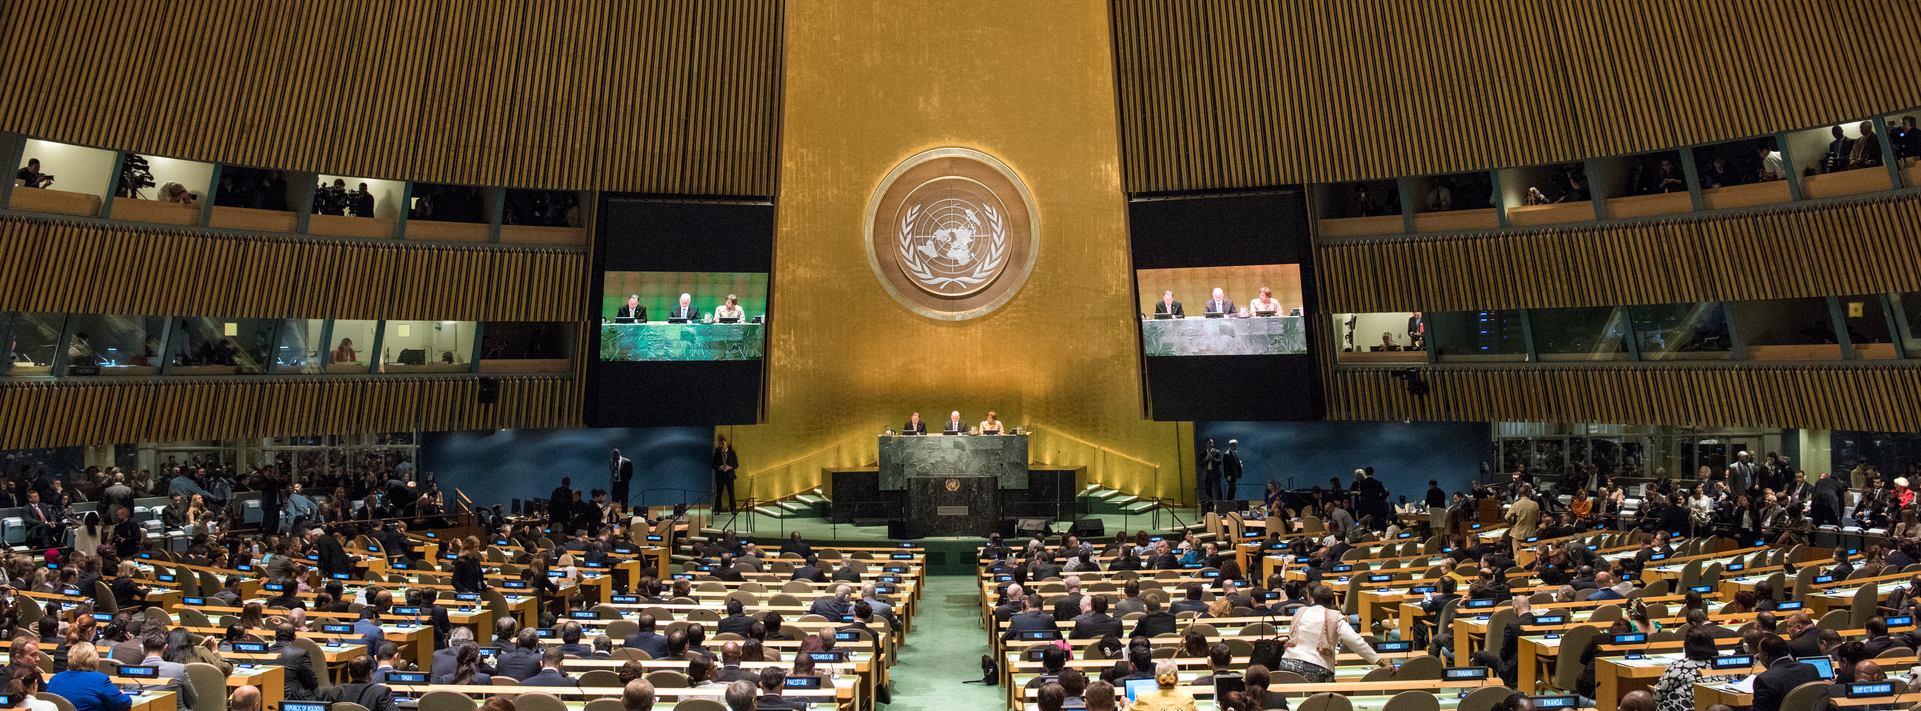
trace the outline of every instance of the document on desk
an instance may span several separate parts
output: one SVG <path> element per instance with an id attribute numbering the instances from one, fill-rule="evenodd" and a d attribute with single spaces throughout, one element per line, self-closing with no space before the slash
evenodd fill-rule
<path id="1" fill-rule="evenodd" d="M 1752 694 L 1755 681 L 1758 675 L 1751 675 L 1739 681 L 1727 683 L 1723 685 L 1730 690 L 1744 694 Z"/>

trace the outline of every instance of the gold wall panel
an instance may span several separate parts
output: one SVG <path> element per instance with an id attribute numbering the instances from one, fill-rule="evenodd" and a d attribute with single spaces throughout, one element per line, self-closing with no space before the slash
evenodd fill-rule
<path id="1" fill-rule="evenodd" d="M 1737 426 L 1901 432 L 1921 430 L 1921 413 L 1913 405 L 1921 400 L 1921 367 L 1902 365 L 1764 366 L 1765 365 L 1672 367 L 1624 366 L 1576 367 L 1422 368 L 1432 392 L 1419 398 L 1406 393 L 1405 382 L 1390 377 L 1390 369 L 1334 368 L 1329 381 L 1329 420 L 1421 420 L 1620 423 L 1690 426 Z"/>
<path id="2" fill-rule="evenodd" d="M 368 378 L 313 378 L 242 381 L 72 380 L 56 383 L 0 383 L 0 432 L 0 450 L 35 447 L 97 445 L 137 442 L 409 431 L 440 431 L 503 428 L 580 427 L 580 392 L 572 377 L 501 377 L 498 403 L 478 405 L 479 379 L 387 376 Z"/>
<path id="3" fill-rule="evenodd" d="M 155 227 L 111 225 L 0 215 L 0 310 L 198 316 L 503 321 L 585 321 L 582 301 L 588 260 L 584 252 L 487 246 L 474 247 L 402 241 L 372 242 L 238 234 Z"/>
<path id="4" fill-rule="evenodd" d="M 1921 73 L 1913 70 L 1921 37 L 1884 8 L 1846 0 L 1459 0 L 1454 2 L 1314 0 L 1112 0 L 1127 190 L 1134 192 L 1258 186 L 1445 173 L 1641 152 L 1773 133 L 1921 106 Z"/>
<path id="5" fill-rule="evenodd" d="M 526 187 L 743 195 L 772 195 L 778 125 L 781 1 L 715 0 L 700 3 L 603 0 L 330 0 L 323 2 L 188 0 L 161 12 L 126 4 L 49 0 L 0 5 L 0 53 L 23 60 L 0 64 L 0 129 L 52 140 L 173 157 L 356 176 Z"/>
<path id="6" fill-rule="evenodd" d="M 1910 194 L 1856 202 L 1670 220 L 1467 235 L 1356 240 L 1316 245 L 1317 275 L 1323 312 L 1329 313 L 1571 307 L 1758 299 L 1921 291 L 1921 198 Z"/>
<path id="7" fill-rule="evenodd" d="M 1192 498 L 1192 465 L 1185 461 L 1182 427 L 1142 420 L 1135 321 L 1106 4 L 1098 0 L 1055 2 L 890 3 L 855 0 L 824 0 L 789 4 L 774 293 L 776 316 L 767 341 L 769 386 L 764 424 L 732 428 L 747 479 L 739 487 L 765 499 L 816 486 L 823 466 L 856 466 L 874 461 L 872 437 L 918 410 L 935 422 L 954 409 L 976 423 L 991 408 L 1008 423 L 1044 425 L 1049 435 L 1032 440 L 1034 460 L 1080 467 L 1140 494 Z M 868 200 L 887 172 L 907 157 L 947 145 L 980 150 L 1010 165 L 1032 191 L 1042 228 L 1034 271 L 1015 298 L 991 314 L 961 322 L 938 321 L 913 314 L 890 297 L 873 275 L 863 251 L 863 219 Z"/>

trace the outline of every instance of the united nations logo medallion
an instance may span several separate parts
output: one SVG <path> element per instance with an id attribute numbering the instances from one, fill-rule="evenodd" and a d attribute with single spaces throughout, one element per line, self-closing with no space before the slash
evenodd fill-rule
<path id="1" fill-rule="evenodd" d="M 922 315 L 945 320 L 961 320 L 985 314 L 1010 300 L 1031 271 L 1038 246 L 1038 219 L 1025 185 L 1007 166 L 979 151 L 943 147 L 908 158 L 886 176 L 870 201 L 866 231 L 869 262 L 881 284 L 902 304 Z"/>
<path id="2" fill-rule="evenodd" d="M 959 480 L 950 478 L 945 481 L 945 487 L 947 491 L 952 492 L 958 491 L 959 487 Z"/>

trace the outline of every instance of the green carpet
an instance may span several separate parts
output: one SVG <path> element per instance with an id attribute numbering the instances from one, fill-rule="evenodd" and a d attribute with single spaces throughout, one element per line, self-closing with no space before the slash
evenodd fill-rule
<path id="1" fill-rule="evenodd" d="M 962 683 L 981 678 L 980 657 L 988 652 L 985 633 L 980 626 L 978 584 L 972 576 L 929 576 L 914 626 L 898 656 L 898 664 L 891 669 L 893 703 L 886 708 L 890 711 L 913 710 L 995 709 L 1004 707 L 1004 694 L 999 686 Z"/>

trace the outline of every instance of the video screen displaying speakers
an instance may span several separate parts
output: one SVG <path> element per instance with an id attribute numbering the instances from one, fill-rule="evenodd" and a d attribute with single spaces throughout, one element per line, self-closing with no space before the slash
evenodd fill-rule
<path id="1" fill-rule="evenodd" d="M 1149 357 L 1239 355 L 1305 354 L 1306 345 L 1298 263 L 1248 266 L 1152 269 L 1136 270 L 1136 280 L 1141 300 L 1143 354 Z"/>
<path id="2" fill-rule="evenodd" d="M 767 303 L 767 273 L 714 272 L 608 272 L 603 275 L 598 352 L 602 361 L 687 361 L 758 360 L 762 357 Z"/>
<path id="3" fill-rule="evenodd" d="M 588 297 L 598 339 L 588 369 L 585 421 L 595 427 L 754 424 L 761 413 L 765 381 L 764 358 L 769 318 L 774 215 L 772 203 L 763 200 L 709 199 L 610 195 L 603 198 L 598 223 L 595 272 L 599 274 Z"/>
<path id="4" fill-rule="evenodd" d="M 1308 318 L 1315 311 L 1307 213 L 1303 194 L 1295 187 L 1259 191 L 1134 197 L 1128 205 L 1141 333 L 1141 353 L 1149 416 L 1161 421 L 1305 421 L 1321 419 L 1324 409 Z"/>

